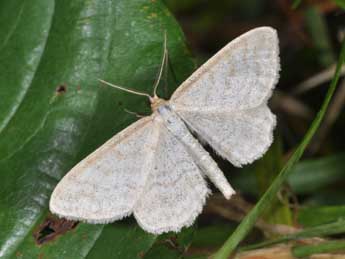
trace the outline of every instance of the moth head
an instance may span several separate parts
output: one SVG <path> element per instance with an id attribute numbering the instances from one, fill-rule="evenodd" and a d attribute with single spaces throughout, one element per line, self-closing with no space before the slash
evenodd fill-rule
<path id="1" fill-rule="evenodd" d="M 167 42 L 167 38 L 166 31 L 164 35 L 163 50 L 163 54 L 161 64 L 158 75 L 153 87 L 153 96 L 152 96 L 147 93 L 142 92 L 135 90 L 112 84 L 106 81 L 99 79 L 98 80 L 103 83 L 107 85 L 123 91 L 138 95 L 144 96 L 148 97 L 148 98 L 150 102 L 152 111 L 155 112 L 159 107 L 167 102 L 167 101 L 157 96 L 157 89 L 159 84 L 162 77 L 164 66 L 168 67 L 168 59 Z"/>
<path id="2" fill-rule="evenodd" d="M 151 108 L 154 113 L 160 106 L 165 104 L 167 101 L 167 100 L 160 98 L 156 95 L 152 96 L 154 97 L 150 97 Z"/>

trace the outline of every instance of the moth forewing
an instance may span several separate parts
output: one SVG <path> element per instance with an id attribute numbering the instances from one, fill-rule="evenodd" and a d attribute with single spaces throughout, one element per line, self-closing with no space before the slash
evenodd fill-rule
<path id="1" fill-rule="evenodd" d="M 68 219 L 84 221 L 90 223 L 108 223 L 122 218 L 131 214 L 140 194 L 145 184 L 149 170 L 145 170 L 145 165 L 148 160 L 152 160 L 152 152 L 148 152 L 148 150 L 154 149 L 158 138 L 155 133 L 151 116 L 139 120 L 109 140 L 99 148 L 76 165 L 58 184 L 54 190 L 50 200 L 50 210 L 54 213 L 60 216 Z"/>
<path id="2" fill-rule="evenodd" d="M 278 80 L 280 67 L 279 54 L 279 43 L 276 30 L 270 27 L 260 27 L 247 32 L 230 42 L 193 73 L 188 79 L 183 82 L 173 94 L 170 101 L 174 106 L 176 110 L 198 109 L 207 110 L 230 110 L 234 112 L 241 110 L 258 107 L 260 105 L 267 102 Z"/>

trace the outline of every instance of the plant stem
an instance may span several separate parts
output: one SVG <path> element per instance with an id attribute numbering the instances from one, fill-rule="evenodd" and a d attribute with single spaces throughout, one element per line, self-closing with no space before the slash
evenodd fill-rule
<path id="1" fill-rule="evenodd" d="M 301 245 L 295 246 L 292 248 L 292 252 L 293 256 L 300 258 L 303 258 L 309 256 L 313 254 L 323 253 L 327 253 L 341 250 L 345 250 L 345 241 L 343 240 L 341 241 L 333 241 L 310 245 Z"/>
<path id="2" fill-rule="evenodd" d="M 319 237 L 329 235 L 339 234 L 345 232 L 345 219 L 342 219 L 335 222 L 330 223 L 318 226 L 305 229 L 295 233 L 283 236 L 279 238 L 262 242 L 257 244 L 251 245 L 241 248 L 241 251 L 244 251 L 256 249 L 276 244 L 293 240 L 297 240 L 315 237 Z"/>

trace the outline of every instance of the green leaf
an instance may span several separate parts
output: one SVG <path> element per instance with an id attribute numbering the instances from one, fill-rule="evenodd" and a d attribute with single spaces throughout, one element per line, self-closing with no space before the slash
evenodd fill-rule
<path id="1" fill-rule="evenodd" d="M 289 183 L 294 192 L 300 194 L 308 194 L 313 193 L 320 190 L 325 187 L 337 182 L 342 179 L 344 179 L 345 173 L 345 163 L 344 165 L 345 154 L 339 154 L 323 158 L 306 160 L 301 162 L 296 165 L 291 174 L 288 178 Z"/>
<path id="2" fill-rule="evenodd" d="M 146 259 L 158 259 L 162 258 L 171 259 L 184 258 L 184 253 L 189 247 L 192 241 L 196 227 L 195 225 L 187 228 L 183 228 L 181 232 L 177 233 L 167 233 L 160 236 L 157 241 L 145 255 L 143 258 Z"/>
<path id="3" fill-rule="evenodd" d="M 296 150 L 265 193 L 255 206 L 243 220 L 238 227 L 221 248 L 213 257 L 217 259 L 223 259 L 228 258 L 238 245 L 253 227 L 257 219 L 274 200 L 278 191 L 282 185 L 287 179 L 292 167 L 299 161 L 310 141 L 319 127 L 325 114 L 332 97 L 335 91 L 340 75 L 341 68 L 345 59 L 345 41 L 344 41 L 337 66 L 336 71 L 331 83 L 324 101 L 316 117 L 302 141 Z"/>
<path id="4" fill-rule="evenodd" d="M 305 258 L 310 256 L 314 254 L 324 253 L 337 252 L 341 252 L 338 250 L 345 251 L 345 241 L 331 241 L 327 242 L 324 242 L 316 244 L 308 245 L 300 245 L 294 246 L 292 249 L 292 255 L 298 258 Z"/>
<path id="5" fill-rule="evenodd" d="M 319 207 L 303 208 L 299 210 L 298 217 L 298 222 L 305 227 L 310 227 L 319 225 L 339 220 L 340 219 L 345 218 L 345 206 L 321 206 Z"/>
<path id="6" fill-rule="evenodd" d="M 166 245 L 164 244 L 160 244 L 152 247 L 152 249 L 145 255 L 144 259 L 162 259 L 160 258 L 169 259 L 177 259 L 182 258 L 182 255 L 176 250 L 172 248 L 170 248 Z"/>
<path id="7" fill-rule="evenodd" d="M 100 258 L 122 258 L 124 251 L 118 251 L 117 241 L 128 244 L 135 242 L 138 249 L 133 249 L 132 259 L 138 257 L 137 251 L 144 251 L 150 247 L 155 238 L 146 233 L 142 233 L 134 226 L 124 227 L 81 224 L 63 234 L 57 234 L 57 238 L 36 246 L 33 234 L 40 231 L 40 226 L 46 219 L 50 194 L 56 184 L 71 167 L 112 136 L 135 120 L 135 116 L 124 112 L 124 108 L 139 112 L 146 112 L 150 110 L 146 98 L 129 95 L 99 84 L 96 78 L 101 78 L 116 84 L 134 88 L 150 93 L 161 61 L 164 31 L 167 32 L 170 64 L 175 76 L 170 73 L 168 79 L 168 94 L 190 74 L 194 66 L 184 42 L 184 37 L 178 25 L 167 9 L 160 1 L 143 0 L 87 0 L 34 1 L 16 0 L 0 2 L 0 37 L 6 40 L 2 43 L 0 51 L 0 155 L 1 180 L 0 185 L 0 257 L 5 258 L 33 258 L 43 255 L 49 258 L 84 258 L 98 251 Z M 111 247 L 108 240 L 112 240 Z"/>
<path id="8" fill-rule="evenodd" d="M 345 190 L 337 188 L 331 188 L 333 189 L 323 191 L 319 191 L 314 194 L 304 202 L 305 205 L 312 206 L 329 206 L 342 205 L 344 204 L 345 196 Z"/>
<path id="9" fill-rule="evenodd" d="M 203 247 L 201 248 L 210 247 L 219 247 L 235 229 L 235 224 L 230 224 L 219 223 L 217 224 L 213 224 L 210 226 L 202 227 L 197 229 L 192 243 L 193 247 Z"/>
<path id="10" fill-rule="evenodd" d="M 153 244 L 156 239 L 154 235 L 149 234 L 137 226 L 130 226 L 120 223 L 115 223 L 117 224 L 108 225 L 104 227 L 101 238 L 98 238 L 93 247 L 88 254 L 86 258 L 88 259 L 109 258 L 119 258 L 123 259 L 142 258 L 148 250 Z"/>

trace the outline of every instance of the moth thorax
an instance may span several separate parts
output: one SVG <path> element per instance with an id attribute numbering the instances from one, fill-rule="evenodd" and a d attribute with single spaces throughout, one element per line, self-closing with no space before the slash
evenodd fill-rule
<path id="1" fill-rule="evenodd" d="M 152 97 L 150 100 L 151 104 L 151 108 L 154 113 L 158 108 L 159 107 L 167 102 L 167 101 L 163 99 L 156 96 Z"/>

